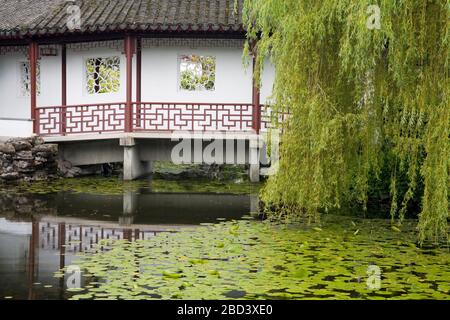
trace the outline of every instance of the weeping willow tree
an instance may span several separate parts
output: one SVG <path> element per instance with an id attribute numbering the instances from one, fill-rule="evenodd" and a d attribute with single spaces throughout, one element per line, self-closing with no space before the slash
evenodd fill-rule
<path id="1" fill-rule="evenodd" d="M 392 218 L 401 223 L 412 200 L 420 202 L 418 230 L 420 242 L 430 239 L 437 241 L 447 236 L 449 209 L 448 201 L 450 156 L 449 136 L 450 118 L 449 89 L 449 15 L 450 2 L 446 0 L 332 0 L 320 1 L 298 0 L 244 0 L 243 15 L 250 42 L 256 42 L 254 50 L 257 55 L 257 70 L 261 71 L 265 59 L 270 58 L 276 69 L 273 98 L 275 111 L 289 112 L 290 117 L 284 124 L 278 173 L 270 178 L 262 192 L 262 199 L 266 206 L 282 214 L 306 215 L 316 218 L 318 211 L 341 207 L 349 203 L 359 203 L 365 210 L 371 181 L 379 179 L 382 169 L 388 167 Z M 400 193 L 399 180 L 400 175 L 406 180 L 406 187 Z"/>

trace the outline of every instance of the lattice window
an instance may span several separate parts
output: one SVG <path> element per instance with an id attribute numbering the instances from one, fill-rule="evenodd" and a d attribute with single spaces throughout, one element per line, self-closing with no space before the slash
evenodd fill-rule
<path id="1" fill-rule="evenodd" d="M 179 60 L 180 82 L 180 89 L 190 91 L 215 91 L 215 86 L 216 57 L 211 56 L 187 55 L 182 55 Z"/>
<path id="2" fill-rule="evenodd" d="M 31 76 L 30 63 L 27 61 L 23 61 L 25 62 L 20 62 L 20 85 L 21 95 L 24 96 L 30 96 L 31 88 Z M 37 88 L 36 88 L 38 96 L 40 93 L 40 64 L 41 63 L 37 62 L 37 77 L 36 84 Z"/>
<path id="3" fill-rule="evenodd" d="M 87 90 L 88 94 L 115 93 L 119 92 L 120 88 L 120 57 L 106 57 L 104 58 L 90 58 L 86 60 Z"/>

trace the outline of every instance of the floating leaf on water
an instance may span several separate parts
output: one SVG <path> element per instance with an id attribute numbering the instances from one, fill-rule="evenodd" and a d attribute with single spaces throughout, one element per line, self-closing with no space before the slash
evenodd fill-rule
<path id="1" fill-rule="evenodd" d="M 78 292 L 86 290 L 83 288 L 69 288 L 67 289 L 66 290 L 66 291 L 71 292 Z"/>
<path id="2" fill-rule="evenodd" d="M 219 275 L 219 271 L 217 270 L 208 270 L 208 274 L 213 275 Z"/>
<path id="3" fill-rule="evenodd" d="M 183 275 L 178 273 L 172 273 L 167 271 L 163 271 L 163 276 L 169 278 L 174 279 L 178 279 L 182 277 L 183 277 Z"/>
<path id="4" fill-rule="evenodd" d="M 401 232 L 401 231 L 397 226 L 393 225 L 391 227 L 392 230 L 397 232 Z"/>
<path id="5" fill-rule="evenodd" d="M 291 275 L 295 278 L 302 278 L 307 277 L 309 273 L 308 270 L 302 268 L 300 269 L 299 269 L 291 273 Z"/>
<path id="6" fill-rule="evenodd" d="M 208 263 L 208 261 L 203 259 L 191 259 L 190 258 L 189 263 L 194 264 L 204 264 Z"/>

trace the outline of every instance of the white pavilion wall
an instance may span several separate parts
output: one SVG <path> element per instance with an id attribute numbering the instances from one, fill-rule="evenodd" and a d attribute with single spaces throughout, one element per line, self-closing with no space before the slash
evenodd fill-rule
<path id="1" fill-rule="evenodd" d="M 19 63 L 26 60 L 25 54 L 18 49 L 19 48 L 0 48 L 0 137 L 5 136 L 26 136 L 30 134 L 32 130 L 32 125 L 30 111 L 29 97 L 23 97 L 20 93 Z"/>
<path id="2" fill-rule="evenodd" d="M 109 41 L 105 42 L 99 42 L 83 43 L 68 45 L 67 52 L 67 104 L 70 105 L 123 102 L 126 102 L 126 58 L 123 52 L 123 41 Z M 112 93 L 107 93 L 89 94 L 87 89 L 86 78 L 86 61 L 90 58 L 105 58 L 108 57 L 120 57 L 120 87 L 118 92 Z M 135 58 L 133 61 L 133 77 L 135 77 Z"/>
<path id="3" fill-rule="evenodd" d="M 252 67 L 242 65 L 242 40 L 198 39 L 143 39 L 142 60 L 142 102 L 247 103 L 252 103 Z M 67 46 L 67 105 L 126 102 L 126 58 L 123 52 L 123 40 L 72 44 Z M 32 134 L 32 126 L 30 110 L 30 97 L 21 93 L 20 63 L 27 60 L 27 46 L 22 47 L 0 47 L 0 136 L 28 136 Z M 207 55 L 216 57 L 215 91 L 185 91 L 179 89 L 179 56 L 188 54 Z M 88 94 L 86 86 L 86 60 L 90 58 L 120 56 L 120 91 L 116 93 Z M 40 66 L 40 91 L 37 98 L 37 107 L 61 105 L 61 47 L 55 45 L 57 56 L 41 56 L 39 60 Z M 261 103 L 266 103 L 271 95 L 274 76 L 274 67 L 267 61 L 262 76 Z M 136 56 L 133 60 L 133 99 L 135 102 L 136 84 Z"/>
<path id="4" fill-rule="evenodd" d="M 246 71 L 242 63 L 242 49 L 238 47 L 227 47 L 226 45 L 219 47 L 207 46 L 208 42 L 215 43 L 212 41 L 204 41 L 197 43 L 194 39 L 190 47 L 186 41 L 179 41 L 180 45 L 176 45 L 167 46 L 168 42 L 158 47 L 156 43 L 149 47 L 145 47 L 145 40 L 152 40 L 150 39 L 144 39 L 144 47 L 142 53 L 142 101 L 171 102 L 238 103 L 251 103 L 252 99 L 252 74 L 250 66 Z M 191 55 L 192 54 L 203 56 L 212 56 L 216 58 L 215 91 L 188 91 L 179 89 L 179 55 Z"/>
<path id="5" fill-rule="evenodd" d="M 143 39 L 142 60 L 142 102 L 172 102 L 225 103 L 252 103 L 252 65 L 244 66 L 242 59 L 243 41 L 239 40 L 199 39 Z M 212 56 L 216 58 L 215 91 L 188 91 L 179 89 L 179 55 L 193 55 Z M 273 69 L 268 62 L 262 80 L 261 103 L 265 103 L 267 99 L 271 94 L 273 82 Z"/>
<path id="6" fill-rule="evenodd" d="M 4 47 L 0 52 L 0 136 L 16 137 L 17 136 L 28 136 L 32 134 L 32 129 L 30 100 L 30 96 L 22 93 L 21 86 L 21 73 L 20 64 L 27 61 L 27 47 Z M 37 97 L 37 105 L 59 105 L 61 100 L 61 62 L 60 51 L 57 56 L 44 56 L 39 59 L 40 69 L 40 91 Z"/>

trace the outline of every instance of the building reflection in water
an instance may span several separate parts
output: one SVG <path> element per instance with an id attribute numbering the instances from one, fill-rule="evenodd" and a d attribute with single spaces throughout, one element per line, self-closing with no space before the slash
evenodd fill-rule
<path id="1" fill-rule="evenodd" d="M 79 194 L 57 194 L 49 196 L 23 196 L 19 203 L 0 198 L 0 279 L 2 284 L 0 288 L 0 297 L 11 296 L 16 299 L 65 299 L 66 276 L 61 278 L 55 278 L 53 273 L 76 261 L 76 254 L 91 249 L 103 239 L 125 239 L 131 241 L 139 239 L 149 239 L 161 232 L 173 232 L 178 228 L 191 227 L 202 222 L 215 222 L 217 218 L 238 219 L 256 208 L 257 197 L 250 195 L 211 194 L 176 194 L 138 193 L 128 192 L 122 195 L 110 196 Z"/>

